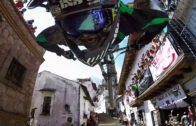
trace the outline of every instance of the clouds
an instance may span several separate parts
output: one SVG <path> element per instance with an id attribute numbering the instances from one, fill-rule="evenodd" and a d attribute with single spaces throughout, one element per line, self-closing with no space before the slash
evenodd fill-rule
<path id="1" fill-rule="evenodd" d="M 62 56 L 60 57 L 53 53 L 47 51 L 44 56 L 45 62 L 44 61 L 40 67 L 39 72 L 45 70 L 49 71 L 58 75 L 72 80 L 76 80 L 78 78 L 87 78 L 91 77 L 91 78 L 96 81 L 93 82 L 100 83 L 103 77 L 101 71 L 98 65 L 97 65 L 94 67 L 90 67 L 86 65 L 85 65 L 79 61 L 78 60 L 76 61 L 66 59 L 63 57 Z"/>

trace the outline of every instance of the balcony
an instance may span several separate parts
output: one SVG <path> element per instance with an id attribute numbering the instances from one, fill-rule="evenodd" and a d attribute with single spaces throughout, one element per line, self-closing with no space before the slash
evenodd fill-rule
<path id="1" fill-rule="evenodd" d="M 131 102 L 131 106 L 134 107 L 139 106 L 143 104 L 143 101 L 154 98 L 154 97 L 159 95 L 166 91 L 170 88 L 175 84 L 183 84 L 191 79 L 195 76 L 196 76 L 196 39 L 181 21 L 176 19 L 173 19 L 170 24 L 168 28 L 168 32 L 167 37 L 168 38 L 175 49 L 178 56 L 177 61 L 176 59 L 175 64 L 168 69 L 156 80 L 150 85 L 148 85 L 146 89 L 139 93 L 139 96 L 135 99 L 136 100 Z"/>
<path id="2" fill-rule="evenodd" d="M 180 50 L 179 54 L 180 53 L 185 53 L 185 55 L 190 57 L 194 58 L 195 61 L 196 59 L 196 39 L 194 35 L 192 34 L 186 26 L 180 19 L 175 18 L 170 21 L 169 29 L 168 27 L 169 30 L 170 28 L 169 33 L 170 37 L 172 38 L 169 38 L 174 40 L 174 43 L 177 50 Z"/>

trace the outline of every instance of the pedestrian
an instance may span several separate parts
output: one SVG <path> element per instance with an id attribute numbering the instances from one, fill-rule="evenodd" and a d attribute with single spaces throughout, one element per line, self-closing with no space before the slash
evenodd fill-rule
<path id="1" fill-rule="evenodd" d="M 165 120 L 165 126 L 170 126 L 170 125 L 168 121 L 169 120 Z"/>
<path id="2" fill-rule="evenodd" d="M 23 14 L 27 11 L 26 8 L 22 8 L 24 9 L 19 10 L 19 12 L 23 17 Z"/>
<path id="3" fill-rule="evenodd" d="M 14 0 L 15 5 L 17 9 L 22 9 L 24 6 L 24 2 L 21 0 Z"/>
<path id="4" fill-rule="evenodd" d="M 30 19 L 32 20 L 27 20 L 26 22 L 29 27 L 33 27 L 34 19 Z"/>
<path id="5" fill-rule="evenodd" d="M 189 126 L 190 122 L 190 121 L 186 112 L 183 112 L 183 114 L 181 118 L 181 123 L 179 124 L 182 124 L 184 126 Z"/>
<path id="6" fill-rule="evenodd" d="M 90 117 L 88 118 L 87 119 L 87 126 L 97 126 L 98 124 L 98 122 L 96 121 L 98 121 L 95 113 L 91 111 L 90 113 Z"/>
<path id="7" fill-rule="evenodd" d="M 88 119 L 87 117 L 87 126 L 96 126 L 96 123 L 92 117 L 91 115 Z"/>
<path id="8" fill-rule="evenodd" d="M 192 106 L 188 106 L 188 117 L 190 121 L 190 125 L 192 126 L 196 126 L 196 121 L 195 123 L 196 119 L 195 121 L 196 117 L 195 119 L 196 114 L 195 116 L 193 109 L 192 110 Z"/>
<path id="9" fill-rule="evenodd" d="M 35 113 L 37 108 L 35 107 L 31 109 L 30 116 L 30 126 L 36 126 L 36 124 Z"/>

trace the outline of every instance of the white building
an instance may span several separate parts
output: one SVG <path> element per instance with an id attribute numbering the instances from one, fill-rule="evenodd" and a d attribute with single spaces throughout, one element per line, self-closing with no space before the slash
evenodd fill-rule
<path id="1" fill-rule="evenodd" d="M 90 111 L 94 110 L 93 109 L 93 107 L 94 105 L 89 93 L 86 87 L 81 84 L 80 87 L 80 125 L 82 124 L 86 124 L 87 117 L 91 116 L 90 115 Z"/>
<path id="2" fill-rule="evenodd" d="M 79 106 L 79 94 L 80 92 L 79 87 L 80 87 L 79 83 L 75 82 L 76 81 L 69 80 L 54 74 L 47 71 L 44 71 L 38 74 L 36 82 L 32 100 L 32 108 L 35 107 L 38 109 L 35 112 L 35 118 L 37 125 L 38 126 L 61 126 L 65 123 L 66 123 L 68 117 L 72 117 L 72 122 L 74 126 L 78 126 L 79 124 L 80 107 Z"/>
<path id="3" fill-rule="evenodd" d="M 96 100 L 95 105 L 94 112 L 99 113 L 106 113 L 106 95 L 105 91 L 107 90 L 102 89 L 104 90 L 100 90 L 97 94 L 97 102 Z"/>
<path id="4" fill-rule="evenodd" d="M 87 79 L 77 79 L 79 83 L 80 83 L 86 87 L 89 93 L 91 98 L 94 99 L 95 95 L 96 97 L 96 92 L 97 88 L 95 82 L 94 84 L 90 78 L 85 78 Z"/>

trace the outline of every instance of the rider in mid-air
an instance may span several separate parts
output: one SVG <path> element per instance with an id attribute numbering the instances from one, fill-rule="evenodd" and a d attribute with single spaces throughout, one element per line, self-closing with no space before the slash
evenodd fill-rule
<path id="1" fill-rule="evenodd" d="M 100 62 L 105 55 L 109 49 L 118 44 L 127 36 L 135 32 L 143 32 L 142 36 L 136 42 L 132 43 L 131 47 L 137 49 L 142 46 L 149 43 L 157 34 L 161 32 L 163 28 L 167 25 L 169 20 L 167 14 L 161 11 L 149 9 L 138 9 L 133 7 L 129 7 L 121 1 L 117 0 L 53 0 L 31 0 L 28 4 L 28 8 L 32 9 L 38 6 L 46 7 L 52 14 L 55 20 L 55 25 L 48 28 L 43 31 L 38 35 L 36 39 L 39 44 L 44 48 L 49 51 L 55 52 L 56 54 L 60 56 L 62 55 L 69 59 L 75 59 L 74 54 L 77 58 L 77 59 L 89 66 L 94 66 Z M 62 44 L 68 46 L 71 51 L 65 51 L 57 45 Z"/>

